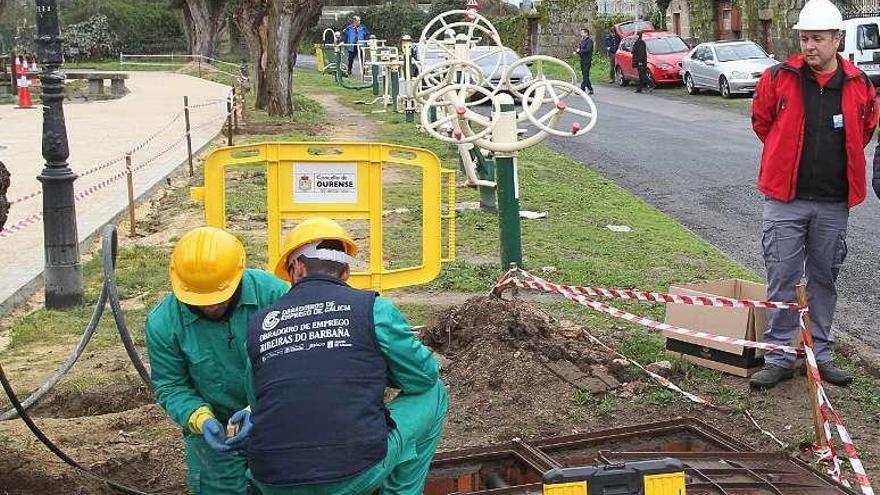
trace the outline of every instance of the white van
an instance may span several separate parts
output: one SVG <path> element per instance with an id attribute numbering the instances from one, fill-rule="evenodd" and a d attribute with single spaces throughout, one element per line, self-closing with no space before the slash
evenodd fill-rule
<path id="1" fill-rule="evenodd" d="M 842 56 L 855 64 L 866 73 L 875 85 L 880 85 L 880 17 L 866 17 L 844 20 L 841 42 L 838 50 Z"/>

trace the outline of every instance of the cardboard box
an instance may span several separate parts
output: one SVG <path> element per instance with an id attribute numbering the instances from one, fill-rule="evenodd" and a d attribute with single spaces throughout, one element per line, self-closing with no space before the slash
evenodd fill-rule
<path id="1" fill-rule="evenodd" d="M 675 304 L 667 304 L 665 323 L 675 326 L 708 333 L 759 342 L 768 324 L 766 308 L 729 308 Z M 696 365 L 718 370 L 741 377 L 748 377 L 763 366 L 763 351 L 664 331 L 667 338 L 666 348 L 668 353 L 681 357 Z M 708 296 L 719 296 L 737 299 L 766 300 L 767 294 L 766 285 L 737 279 L 724 279 L 716 281 L 669 287 L 669 293 Z"/>

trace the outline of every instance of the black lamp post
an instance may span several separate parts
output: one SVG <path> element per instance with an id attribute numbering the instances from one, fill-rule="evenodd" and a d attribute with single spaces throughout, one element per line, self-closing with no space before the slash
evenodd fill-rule
<path id="1" fill-rule="evenodd" d="M 77 177 L 68 166 L 69 149 L 63 109 L 64 89 L 64 77 L 60 70 L 63 60 L 57 0 L 36 0 L 37 54 L 44 67 L 39 77 L 42 87 L 43 122 L 42 153 L 46 163 L 38 179 L 42 184 L 43 193 L 45 268 L 44 274 L 46 307 L 52 309 L 70 308 L 82 304 L 83 291 L 73 186 Z"/>

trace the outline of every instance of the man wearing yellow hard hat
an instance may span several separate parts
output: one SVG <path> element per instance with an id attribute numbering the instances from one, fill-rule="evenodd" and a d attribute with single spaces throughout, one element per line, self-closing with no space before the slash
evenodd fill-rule
<path id="1" fill-rule="evenodd" d="M 247 443 L 250 480 L 264 495 L 319 494 L 368 494 L 380 488 L 384 494 L 421 494 L 431 459 L 438 445 L 447 408 L 447 393 L 439 377 L 439 365 L 431 352 L 414 337 L 409 324 L 392 302 L 373 292 L 353 289 L 346 284 L 358 248 L 348 233 L 338 224 L 324 217 L 305 220 L 287 235 L 274 274 L 294 284 L 287 294 L 252 318 L 248 334 L 247 349 L 252 377 L 248 394 L 253 413 L 244 412 L 251 426 L 232 440 Z M 399 395 L 387 404 L 383 401 L 386 386 L 400 390 Z"/>
<path id="2" fill-rule="evenodd" d="M 157 400 L 174 422 L 183 428 L 188 473 L 187 482 L 192 493 L 204 495 L 247 493 L 245 457 L 232 455 L 237 443 L 226 438 L 226 422 L 232 417 L 234 422 L 241 422 L 243 413 L 236 413 L 247 405 L 244 379 L 247 359 L 245 349 L 246 331 L 250 317 L 286 293 L 289 285 L 267 272 L 245 268 L 246 255 L 243 244 L 229 232 L 213 227 L 201 227 L 186 233 L 177 243 L 171 255 L 169 272 L 173 291 L 148 316 L 145 329 L 153 383 Z"/>

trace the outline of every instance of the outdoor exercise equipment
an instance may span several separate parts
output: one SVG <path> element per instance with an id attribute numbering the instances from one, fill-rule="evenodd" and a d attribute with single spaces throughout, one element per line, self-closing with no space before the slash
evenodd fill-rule
<path id="1" fill-rule="evenodd" d="M 529 56 L 507 66 L 502 43 L 495 29 L 487 19 L 472 11 L 454 10 L 435 17 L 422 31 L 420 53 L 440 53 L 444 59 L 430 66 L 423 66 L 417 81 L 416 100 L 424 102 L 421 111 L 422 128 L 432 137 L 458 146 L 461 163 L 470 184 L 480 188 L 482 197 L 495 186 L 500 227 L 502 268 L 514 263 L 522 267 L 522 255 L 517 162 L 519 151 L 542 142 L 551 136 L 570 137 L 582 136 L 594 128 L 597 121 L 597 109 L 591 98 L 575 84 L 577 77 L 573 69 L 561 60 L 546 56 Z M 488 76 L 473 63 L 490 54 L 497 55 L 497 65 Z M 532 78 L 514 82 L 514 75 L 521 66 L 531 67 Z M 565 80 L 552 79 L 548 72 L 563 72 Z M 476 108 L 483 102 L 492 102 L 489 112 Z M 520 112 L 516 108 L 514 96 L 520 100 Z M 487 172 L 494 167 L 495 182 Z M 503 71 L 496 83 L 494 75 L 499 71 Z M 524 130 L 518 128 L 519 123 L 530 127 Z M 545 70 L 555 64 L 557 71 Z"/>

